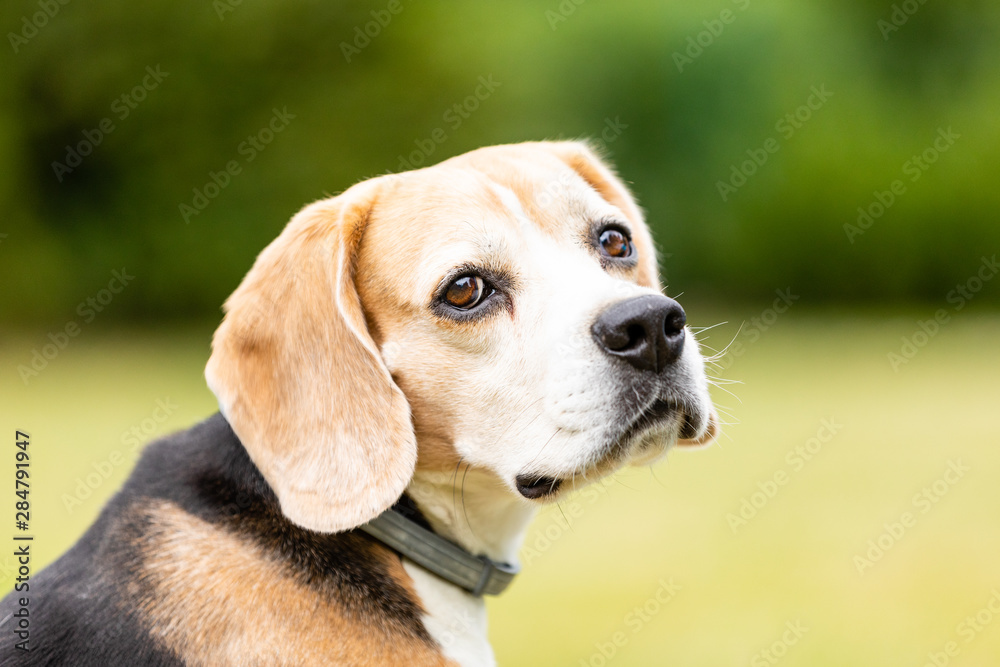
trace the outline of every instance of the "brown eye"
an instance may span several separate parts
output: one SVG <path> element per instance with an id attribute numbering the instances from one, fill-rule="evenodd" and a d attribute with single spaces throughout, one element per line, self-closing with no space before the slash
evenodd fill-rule
<path id="1" fill-rule="evenodd" d="M 448 286 L 444 296 L 445 301 L 453 307 L 463 310 L 472 309 L 493 291 L 480 276 L 461 276 Z"/>
<path id="2" fill-rule="evenodd" d="M 603 252 L 608 256 L 616 258 L 625 258 L 630 256 L 632 252 L 631 244 L 627 236 L 622 232 L 616 229 L 605 229 L 600 236 L 600 244 Z"/>

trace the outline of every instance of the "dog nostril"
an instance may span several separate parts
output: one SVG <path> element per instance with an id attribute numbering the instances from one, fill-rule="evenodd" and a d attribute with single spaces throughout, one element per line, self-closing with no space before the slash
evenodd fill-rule
<path id="1" fill-rule="evenodd" d="M 667 337 L 675 336 L 683 332 L 686 322 L 686 315 L 684 311 L 678 308 L 678 309 L 668 314 L 664 322 L 664 332 Z"/>
<path id="2" fill-rule="evenodd" d="M 634 323 L 622 328 L 614 328 L 604 332 L 600 337 L 602 342 L 607 349 L 617 352 L 627 351 L 636 347 L 641 344 L 643 340 L 647 338 L 646 330 L 644 326 L 638 323 Z"/>
<path id="3" fill-rule="evenodd" d="M 677 302 L 661 295 L 647 295 L 626 300 L 608 307 L 597 317 L 591 328 L 592 335 L 603 351 L 643 371 L 661 372 L 680 357 L 685 340 L 684 329 L 686 322 L 684 311 Z"/>
<path id="4" fill-rule="evenodd" d="M 624 347 L 618 349 L 627 349 L 635 347 L 647 337 L 645 328 L 640 324 L 632 324 L 627 327 L 626 332 L 628 338 L 627 343 Z"/>
<path id="5" fill-rule="evenodd" d="M 610 330 L 601 331 L 598 335 L 599 340 L 606 349 L 615 351 L 623 349 L 628 346 L 627 334 L 617 329 L 608 329 Z"/>

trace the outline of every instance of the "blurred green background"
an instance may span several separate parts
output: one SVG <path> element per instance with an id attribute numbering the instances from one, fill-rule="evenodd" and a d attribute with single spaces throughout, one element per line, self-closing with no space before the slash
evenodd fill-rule
<path id="1" fill-rule="evenodd" d="M 0 76 L 0 192 L 7 211 L 3 261 L 17 287 L 0 292 L 3 316 L 40 323 L 63 315 L 123 264 L 139 278 L 107 317 L 141 320 L 213 315 L 256 255 L 300 205 L 371 175 L 396 170 L 415 150 L 425 165 L 483 145 L 534 139 L 608 136 L 607 151 L 634 188 L 665 251 L 664 272 L 671 282 L 719 298 L 750 298 L 791 283 L 811 300 L 939 300 L 942 286 L 966 277 L 983 252 L 1000 246 L 998 167 L 1000 163 L 1000 5 L 986 0 L 927 2 L 886 40 L 877 22 L 892 18 L 892 3 L 856 0 L 832 2 L 604 2 L 406 3 L 373 38 L 358 35 L 387 4 L 302 2 L 222 4 L 106 1 L 96 8 L 67 5 L 26 43 L 9 47 Z M 850 242 L 844 229 L 898 178 L 909 188 L 865 234 Z M 724 202 L 717 187 L 771 137 L 781 148 Z M 914 183 L 903 172 L 904 163 L 932 146 L 941 127 L 962 137 Z M 242 171 L 186 223 L 180 211 L 232 159 Z M 813 87 L 824 86 L 831 95 L 788 139 L 775 125 L 807 103 Z M 115 126 L 69 174 L 53 168 L 106 119 Z M 262 151 L 240 145 L 267 125 L 275 108 L 296 116 Z M 452 108 L 474 94 L 481 75 L 500 84 L 475 110 L 460 114 Z M 14 32 L 37 5 L 5 2 L 2 24 Z M 153 87 L 141 101 L 121 101 L 146 79 Z M 448 139 L 420 152 L 437 127 Z M 158 81 L 147 78 L 147 66 L 167 74 Z"/>
<path id="2" fill-rule="evenodd" d="M 433 163 L 482 145 L 548 138 L 593 137 L 631 185 L 663 250 L 662 273 L 697 327 L 728 323 L 702 334 L 709 353 L 730 346 L 712 373 L 741 383 L 714 391 L 729 424 L 719 445 L 703 452 L 680 453 L 653 470 L 628 471 L 604 488 L 543 513 L 528 541 L 527 570 L 509 594 L 491 603 L 491 635 L 502 665 L 844 665 L 924 664 L 953 640 L 959 650 L 947 664 L 986 665 L 1000 653 L 1000 623 L 987 605 L 1000 588 L 999 385 L 1000 295 L 991 258 L 1000 251 L 1000 5 L 986 0 L 633 2 L 589 0 L 471 3 L 169 2 L 83 4 L 15 1 L 0 8 L 7 43 L 0 72 L 0 357 L 3 428 L 32 432 L 37 464 L 33 500 L 40 567 L 73 543 L 128 473 L 141 442 L 192 423 L 215 410 L 200 375 L 221 306 L 260 251 L 300 206 L 372 175 Z M 856 561 L 908 510 L 917 519 L 878 561 L 860 573 Z M 765 493 L 776 474 L 785 481 L 744 526 L 733 520 L 756 493 Z M 842 425 L 808 462 L 792 452 L 818 438 L 825 419 Z M 0 589 L 13 581 L 12 559 L 0 557 Z M 940 479 L 958 461 L 971 469 L 954 484 Z M 682 588 L 666 603 L 655 596 L 671 577 Z M 783 647 L 786 622 L 809 630 Z M 936 483 L 947 491 L 932 503 L 917 498 Z M 90 489 L 83 479 L 110 466 L 106 479 Z"/>

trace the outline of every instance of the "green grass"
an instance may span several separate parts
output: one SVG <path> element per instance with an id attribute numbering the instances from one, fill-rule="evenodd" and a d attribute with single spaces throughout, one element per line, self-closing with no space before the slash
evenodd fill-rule
<path id="1" fill-rule="evenodd" d="M 703 451 L 678 452 L 653 468 L 626 470 L 609 483 L 543 511 L 528 538 L 530 564 L 508 593 L 490 603 L 491 637 L 501 665 L 601 665 L 599 646 L 619 639 L 613 665 L 764 665 L 755 655 L 781 639 L 787 621 L 809 629 L 779 662 L 785 665 L 840 666 L 924 665 L 928 654 L 955 640 L 961 653 L 951 665 L 987 664 L 1000 653 L 1000 615 L 971 636 L 957 626 L 984 607 L 1000 586 L 1000 381 L 1000 316 L 961 312 L 907 365 L 894 373 L 886 358 L 928 313 L 918 312 L 887 319 L 789 313 L 746 349 L 724 374 L 745 384 L 730 387 L 741 400 L 717 390 L 716 399 L 735 420 L 719 443 Z M 8 379 L 0 389 L 11 472 L 14 428 L 32 433 L 32 517 L 37 569 L 66 549 L 92 521 L 104 500 L 121 484 L 136 456 L 121 435 L 152 418 L 158 398 L 178 405 L 163 423 L 146 422 L 150 436 L 185 427 L 216 409 L 201 377 L 209 332 L 176 334 L 84 332 L 26 387 L 14 369 L 45 341 L 45 334 L 7 338 L 0 355 Z M 852 560 L 907 510 L 917 522 L 862 576 Z M 734 534 L 725 517 L 779 470 L 789 478 L 752 520 Z M 913 496 L 942 477 L 953 460 L 970 468 L 926 514 L 913 504 Z M 817 434 L 825 418 L 840 424 L 838 432 L 796 473 L 785 454 Z M 117 451 L 126 459 L 79 504 L 67 509 L 67 497 Z M 0 589 L 13 585 L 13 558 L 0 555 Z M 664 604 L 650 602 L 664 580 L 682 587 Z M 726 343 L 736 329 L 713 331 L 709 344 Z M 651 611 L 644 619 L 631 611 L 648 603 Z"/>

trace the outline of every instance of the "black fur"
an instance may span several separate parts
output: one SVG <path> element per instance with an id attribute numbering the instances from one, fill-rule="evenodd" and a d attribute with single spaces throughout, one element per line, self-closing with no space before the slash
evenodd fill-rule
<path id="1" fill-rule="evenodd" d="M 277 499 L 223 417 L 218 414 L 191 428 L 149 445 L 122 490 L 112 498 L 95 523 L 67 553 L 29 580 L 31 653 L 16 650 L 9 615 L 19 608 L 17 598 L 25 594 L 11 591 L 0 603 L 0 665 L 103 667 L 115 665 L 172 666 L 183 662 L 156 644 L 143 627 L 142 610 L 132 602 L 145 584 L 136 545 L 160 527 L 149 524 L 139 509 L 158 499 L 170 501 L 200 519 L 221 526 L 269 551 L 285 563 L 291 576 L 344 607 L 346 613 L 363 623 L 380 624 L 389 631 L 433 643 L 422 622 L 419 604 L 389 573 L 375 552 L 386 548 L 362 533 L 319 534 L 293 525 L 281 514 Z M 198 623 L 196 617 L 183 622 Z"/>

